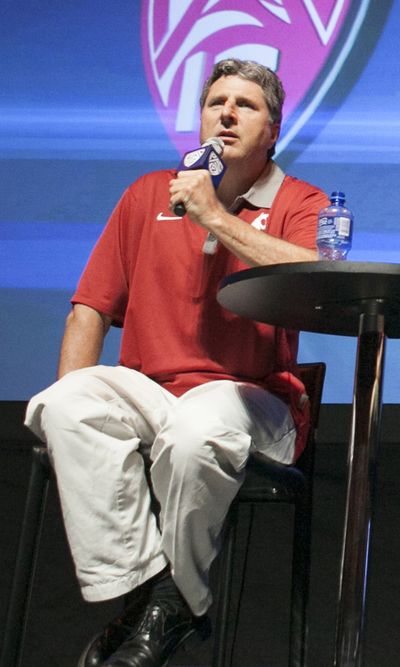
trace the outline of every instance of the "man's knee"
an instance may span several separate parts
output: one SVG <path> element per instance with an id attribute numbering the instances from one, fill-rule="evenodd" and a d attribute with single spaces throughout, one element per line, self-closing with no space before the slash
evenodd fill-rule
<path id="1" fill-rule="evenodd" d="M 89 374 L 75 371 L 66 375 L 38 394 L 32 397 L 27 408 L 25 424 L 44 441 L 47 430 L 53 426 L 60 428 L 67 428 L 87 415 L 87 398 L 90 394 L 92 381 Z"/>
<path id="2" fill-rule="evenodd" d="M 193 462 L 212 457 L 213 455 L 211 443 L 210 430 L 206 425 L 191 417 L 182 412 L 179 412 L 171 418 L 158 435 L 156 440 L 154 450 L 163 450 L 169 457 L 172 465 L 180 466 Z"/>
<path id="3" fill-rule="evenodd" d="M 167 460 L 170 467 L 177 470 L 193 472 L 203 467 L 217 466 L 230 473 L 239 472 L 243 467 L 248 457 L 251 443 L 251 438 L 248 434 L 229 429 L 220 419 L 202 419 L 190 410 L 183 409 L 177 411 L 158 435 L 153 447 L 152 457 Z"/>

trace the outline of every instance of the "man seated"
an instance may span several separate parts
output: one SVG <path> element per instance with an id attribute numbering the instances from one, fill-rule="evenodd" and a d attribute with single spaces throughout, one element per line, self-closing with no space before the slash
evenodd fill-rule
<path id="1" fill-rule="evenodd" d="M 91 255 L 72 300 L 61 351 L 58 382 L 31 399 L 26 423 L 47 445 L 57 478 L 65 526 L 84 599 L 97 602 L 129 593 L 127 609 L 90 642 L 81 658 L 80 667 L 160 667 L 166 664 L 179 645 L 193 638 L 206 639 L 210 631 L 207 612 L 212 600 L 208 582 L 209 568 L 218 551 L 220 534 L 229 506 L 240 488 L 249 454 L 256 449 L 285 464 L 293 463 L 305 444 L 308 425 L 308 408 L 303 386 L 296 376 L 297 333 L 243 319 L 221 308 L 215 298 L 223 276 L 248 267 L 317 259 L 315 244 L 318 211 L 329 203 L 322 191 L 282 172 L 272 159 L 280 129 L 284 91 L 278 78 L 270 69 L 250 61 L 226 60 L 217 64 L 204 86 L 201 101 L 201 142 L 216 136 L 224 143 L 225 174 L 216 192 L 207 170 L 165 170 L 144 175 L 123 194 Z M 119 366 L 98 366 L 104 338 L 112 324 L 123 327 Z M 150 448 L 152 489 L 161 507 L 159 520 L 154 516 L 141 453 Z M 212 254 L 203 251 L 206 239 L 216 239 Z M 182 217 L 173 212 L 178 203 L 183 203 L 187 213 Z"/>

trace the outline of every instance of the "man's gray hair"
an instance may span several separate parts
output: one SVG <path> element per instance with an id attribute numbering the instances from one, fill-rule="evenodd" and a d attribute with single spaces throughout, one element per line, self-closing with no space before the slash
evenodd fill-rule
<path id="1" fill-rule="evenodd" d="M 282 119 L 282 109 L 285 97 L 285 93 L 281 82 L 278 76 L 269 68 L 254 61 L 234 59 L 226 59 L 216 63 L 210 76 L 205 82 L 203 88 L 200 99 L 200 106 L 203 108 L 211 86 L 215 81 L 224 76 L 236 75 L 256 83 L 261 87 L 263 94 L 271 116 L 272 123 L 280 124 Z"/>

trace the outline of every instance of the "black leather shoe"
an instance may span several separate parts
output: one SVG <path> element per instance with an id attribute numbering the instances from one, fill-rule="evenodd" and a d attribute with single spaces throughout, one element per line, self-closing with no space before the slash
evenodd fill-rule
<path id="1" fill-rule="evenodd" d="M 102 633 L 96 635 L 89 643 L 81 655 L 79 660 L 78 667 L 100 667 L 109 656 L 116 651 L 125 639 L 129 636 L 137 622 L 137 619 L 142 616 L 149 600 L 149 591 L 145 585 L 137 589 L 129 596 L 131 598 L 124 611 L 117 617 L 104 629 Z"/>
<path id="2" fill-rule="evenodd" d="M 179 647 L 183 645 L 187 648 L 192 648 L 195 644 L 208 638 L 211 633 L 211 625 L 207 616 L 197 617 L 193 615 L 183 599 L 159 596 L 151 599 L 129 635 L 116 651 L 103 663 L 103 667 L 164 667 Z"/>

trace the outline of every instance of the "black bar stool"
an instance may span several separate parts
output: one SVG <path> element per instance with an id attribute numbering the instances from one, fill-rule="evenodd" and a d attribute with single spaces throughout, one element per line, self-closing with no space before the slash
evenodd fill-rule
<path id="1" fill-rule="evenodd" d="M 325 369 L 325 364 L 300 364 L 301 377 L 310 399 L 312 424 L 306 449 L 296 466 L 285 466 L 255 455 L 249 461 L 245 482 L 229 513 L 227 523 L 229 527 L 224 548 L 218 598 L 218 622 L 215 629 L 216 637 L 214 648 L 213 667 L 225 667 L 227 623 L 235 542 L 235 519 L 239 502 L 285 502 L 294 503 L 296 508 L 294 531 L 292 600 L 291 607 L 291 648 L 290 667 L 305 667 L 306 615 L 308 593 L 312 496 L 312 481 L 314 454 L 314 436 L 318 419 Z M 7 615 L 0 663 L 1 667 L 21 667 L 31 597 L 38 555 L 51 468 L 46 447 L 38 445 L 33 447 L 31 471 Z"/>
<path id="2" fill-rule="evenodd" d="M 306 447 L 295 466 L 286 466 L 271 460 L 260 454 L 254 454 L 249 458 L 245 481 L 231 507 L 227 518 L 223 552 L 221 558 L 217 607 L 217 617 L 212 666 L 217 667 L 225 667 L 227 660 L 228 614 L 230 607 L 238 510 L 241 503 L 254 505 L 265 503 L 288 503 L 294 505 L 291 600 L 288 667 L 306 667 L 307 635 L 307 611 L 309 594 L 313 481 L 315 449 L 315 437 L 318 424 L 321 400 L 325 375 L 325 363 L 299 364 L 300 376 L 306 388 L 310 403 L 311 413 L 311 425 Z"/>

